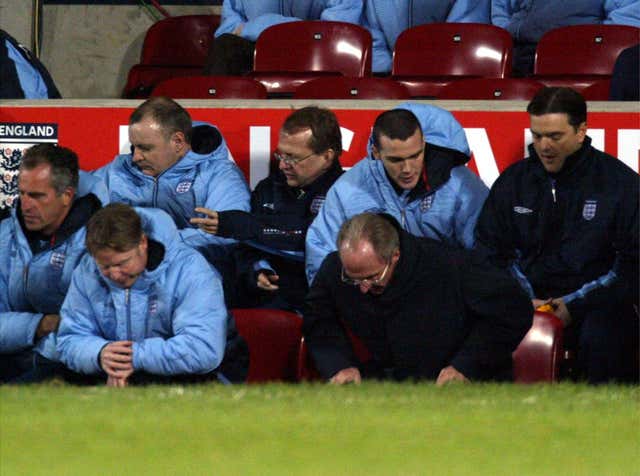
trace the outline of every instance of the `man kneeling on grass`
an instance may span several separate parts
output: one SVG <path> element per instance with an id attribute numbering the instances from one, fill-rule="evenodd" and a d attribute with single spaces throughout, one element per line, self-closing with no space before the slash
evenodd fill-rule
<path id="1" fill-rule="evenodd" d="M 337 251 L 327 256 L 314 280 L 307 298 L 302 330 L 313 360 L 322 376 L 337 384 L 359 382 L 361 378 L 434 379 L 439 385 L 452 381 L 506 379 L 510 377 L 511 354 L 531 326 L 533 312 L 528 298 L 513 278 L 504 271 L 477 265 L 469 251 L 458 249 L 432 239 L 416 237 L 402 230 L 398 223 L 388 215 L 362 213 L 343 223 L 337 238 Z M 356 356 L 352 344 L 355 340 L 364 345 Z"/>
<path id="2" fill-rule="evenodd" d="M 122 387 L 132 380 L 142 382 L 171 381 L 191 375 L 222 379 L 243 380 L 241 369 L 220 372 L 228 326 L 234 345 L 239 341 L 232 321 L 228 321 L 220 277 L 201 255 L 180 242 L 175 224 L 166 213 L 157 209 L 134 209 L 124 204 L 111 204 L 94 215 L 87 226 L 86 246 L 91 256 L 86 256 L 73 274 L 71 285 L 61 311 L 62 318 L 58 338 L 58 347 L 63 362 L 73 370 L 86 374 L 106 374 L 108 385 Z M 227 348 L 238 350 L 236 345 Z"/>

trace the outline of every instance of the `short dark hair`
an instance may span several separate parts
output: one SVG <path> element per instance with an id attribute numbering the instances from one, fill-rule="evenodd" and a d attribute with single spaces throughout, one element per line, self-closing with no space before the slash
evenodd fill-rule
<path id="1" fill-rule="evenodd" d="M 583 123 L 585 123 L 587 118 L 587 108 L 585 100 L 582 95 L 573 89 L 568 87 L 544 87 L 536 94 L 527 107 L 527 112 L 531 115 L 538 116 L 546 114 L 559 113 L 563 113 L 567 114 L 569 124 L 576 129 Z"/>
<path id="2" fill-rule="evenodd" d="M 311 128 L 312 134 L 309 144 L 310 149 L 317 154 L 321 153 L 329 149 L 333 150 L 337 159 L 342 153 L 342 140 L 340 128 L 338 121 L 335 115 L 331 110 L 322 108 L 315 106 L 309 106 L 296 110 L 288 116 L 282 126 L 281 130 L 288 134 L 293 134 Z"/>
<path id="3" fill-rule="evenodd" d="M 395 228 L 390 220 L 378 214 L 366 212 L 354 216 L 344 222 L 340 228 L 336 242 L 338 250 L 347 245 L 355 245 L 362 241 L 366 241 L 372 244 L 373 249 L 377 255 L 386 261 L 390 260 L 394 252 L 400 248 L 400 240 L 398 230 Z"/>
<path id="4" fill-rule="evenodd" d="M 148 116 L 159 124 L 166 139 L 168 139 L 176 132 L 183 132 L 187 143 L 191 145 L 192 133 L 192 120 L 188 112 L 174 100 L 170 98 L 160 96 L 151 98 L 142 103 L 139 107 L 134 110 L 129 119 L 129 125 L 138 123 Z"/>
<path id="5" fill-rule="evenodd" d="M 383 112 L 377 117 L 373 127 L 372 138 L 376 148 L 380 149 L 380 138 L 383 135 L 391 139 L 397 139 L 402 141 L 406 140 L 414 134 L 418 129 L 422 134 L 422 129 L 419 120 L 412 111 L 405 109 L 399 108 Z"/>
<path id="6" fill-rule="evenodd" d="M 87 225 L 85 244 L 88 251 L 93 257 L 99 251 L 107 248 L 119 252 L 125 252 L 131 250 L 140 243 L 143 233 L 141 219 L 137 212 L 131 206 L 121 203 L 112 203 L 98 211 L 92 216 Z"/>
<path id="7" fill-rule="evenodd" d="M 79 160 L 77 154 L 71 149 L 54 144 L 46 143 L 33 146 L 26 150 L 22 158 L 20 169 L 31 170 L 43 164 L 49 165 L 51 169 L 51 185 L 59 196 L 68 188 L 71 187 L 74 191 L 77 190 L 79 178 Z"/>

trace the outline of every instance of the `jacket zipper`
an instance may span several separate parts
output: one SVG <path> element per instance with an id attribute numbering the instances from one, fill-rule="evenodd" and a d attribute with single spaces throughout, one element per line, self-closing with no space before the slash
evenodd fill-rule
<path id="1" fill-rule="evenodd" d="M 551 191 L 553 198 L 553 202 L 556 203 L 557 203 L 556 194 L 556 180 L 554 179 L 550 179 L 551 183 Z"/>
<path id="2" fill-rule="evenodd" d="M 158 178 L 156 177 L 153 178 L 154 183 L 153 196 L 153 207 L 157 207 L 157 198 L 158 182 Z"/>
<path id="3" fill-rule="evenodd" d="M 127 319 L 126 323 L 127 327 L 127 339 L 125 340 L 132 340 L 131 323 L 130 300 L 130 289 L 125 289 L 125 299 L 126 313 Z"/>

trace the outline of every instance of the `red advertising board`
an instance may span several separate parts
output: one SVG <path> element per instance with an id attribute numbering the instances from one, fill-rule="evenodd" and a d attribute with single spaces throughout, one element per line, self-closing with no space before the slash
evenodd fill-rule
<path id="1" fill-rule="evenodd" d="M 19 129 L 18 125 L 51 124 L 57 125 L 57 141 L 79 153 L 83 169 L 94 169 L 113 159 L 116 154 L 127 149 L 127 122 L 133 107 L 66 107 L 2 106 L 0 110 L 0 144 L 8 133 L 25 133 L 26 127 Z M 285 106 L 269 108 L 224 108 L 206 107 L 188 108 L 194 120 L 205 121 L 217 125 L 224 135 L 234 159 L 242 169 L 253 186 L 267 174 L 268 161 L 277 143 L 278 129 L 291 109 Z M 505 167 L 524 156 L 528 133 L 528 115 L 523 111 L 455 110 L 451 111 L 465 129 L 474 158 L 470 166 L 489 186 Z M 640 120 L 637 112 L 594 112 L 589 113 L 589 135 L 593 138 L 595 146 L 621 159 L 637 172 L 639 167 L 640 133 Z M 342 165 L 349 167 L 366 155 L 366 146 L 372 123 L 382 109 L 358 109 L 334 108 L 342 127 L 345 152 L 341 158 Z"/>

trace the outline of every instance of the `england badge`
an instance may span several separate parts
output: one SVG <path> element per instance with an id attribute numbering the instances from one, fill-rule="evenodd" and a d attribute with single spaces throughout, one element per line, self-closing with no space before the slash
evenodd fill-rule
<path id="1" fill-rule="evenodd" d="M 585 220 L 591 220 L 595 217 L 597 208 L 597 201 L 595 200 L 586 200 L 583 208 L 582 215 Z"/>

